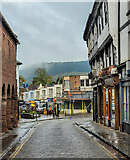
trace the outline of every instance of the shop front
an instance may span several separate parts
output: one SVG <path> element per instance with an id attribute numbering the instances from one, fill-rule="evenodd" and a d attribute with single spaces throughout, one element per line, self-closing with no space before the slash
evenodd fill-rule
<path id="1" fill-rule="evenodd" d="M 118 76 L 114 76 L 116 77 L 112 77 L 105 80 L 103 81 L 105 82 L 103 88 L 103 121 L 104 125 L 115 129 L 119 129 L 120 123 L 120 106 L 119 99 L 120 101 L 119 86 L 119 80 Z"/>

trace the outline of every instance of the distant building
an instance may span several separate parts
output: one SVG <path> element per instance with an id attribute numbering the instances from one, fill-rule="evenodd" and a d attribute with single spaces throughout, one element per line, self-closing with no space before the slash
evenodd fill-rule
<path id="1" fill-rule="evenodd" d="M 9 25 L 1 13 L 0 14 L 0 26 L 1 34 L 2 40 L 1 38 L 2 52 L 2 57 L 0 58 L 0 62 L 2 59 L 2 70 L 0 73 L 1 74 L 0 77 L 2 77 L 2 81 L 0 86 L 2 86 L 1 91 L 2 89 L 2 103 L 1 107 L 2 119 L 2 131 L 5 132 L 8 130 L 14 128 L 12 127 L 17 127 L 18 122 L 17 107 L 17 88 L 16 73 L 16 69 L 17 61 L 16 60 L 17 44 L 19 44 L 19 42 L 16 35 L 14 34 Z"/>
<path id="2" fill-rule="evenodd" d="M 91 103 L 92 98 L 93 94 L 91 84 L 91 80 L 89 80 L 89 76 L 88 75 L 84 76 L 77 75 L 73 75 L 71 76 L 63 77 L 63 97 L 62 95 L 64 103 L 66 112 L 68 112 L 68 114 L 72 114 L 82 112 L 84 112 L 86 107 Z"/>

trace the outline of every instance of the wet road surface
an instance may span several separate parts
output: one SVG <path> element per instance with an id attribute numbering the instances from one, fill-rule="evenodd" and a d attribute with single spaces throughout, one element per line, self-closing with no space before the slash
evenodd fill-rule
<path id="1" fill-rule="evenodd" d="M 22 144 L 12 157 L 15 158 L 67 158 L 106 158 L 104 159 L 112 158 L 116 158 L 114 153 L 115 151 L 112 152 L 106 149 L 105 148 L 100 142 L 100 144 L 95 140 L 88 134 L 79 129 L 75 124 L 75 122 L 79 120 L 74 118 L 70 119 L 62 119 L 56 120 L 58 119 L 48 121 L 40 122 L 33 131 L 29 138 L 24 141 L 23 146 Z"/>

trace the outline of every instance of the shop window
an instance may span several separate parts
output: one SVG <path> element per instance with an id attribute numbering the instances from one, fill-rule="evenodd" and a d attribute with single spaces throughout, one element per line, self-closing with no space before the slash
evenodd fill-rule
<path id="1" fill-rule="evenodd" d="M 112 121 L 115 125 L 115 97 L 114 99 L 115 96 L 114 89 L 112 89 Z"/>
<path id="2" fill-rule="evenodd" d="M 130 87 L 126 86 L 125 88 L 124 86 L 124 121 L 128 121 L 129 119 L 129 109 L 130 105 L 129 107 L 130 103 L 129 105 L 130 101 L 129 103 L 130 97 L 129 99 L 130 93 L 129 94 L 130 90 Z"/>
<path id="3" fill-rule="evenodd" d="M 106 116 L 108 119 L 108 89 L 106 87 Z"/>

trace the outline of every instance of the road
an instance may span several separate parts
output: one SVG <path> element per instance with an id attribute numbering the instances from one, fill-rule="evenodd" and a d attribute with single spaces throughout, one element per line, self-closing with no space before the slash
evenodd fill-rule
<path id="1" fill-rule="evenodd" d="M 107 158 L 105 159 L 112 158 L 116 158 L 112 152 L 105 147 L 90 136 L 90 135 L 83 131 L 75 125 L 75 122 L 79 120 L 80 119 L 70 118 L 66 119 L 57 119 L 41 122 L 39 123 L 29 136 L 25 139 L 23 143 L 19 145 L 17 149 L 11 156 L 12 160 L 14 158 L 67 158 Z"/>

